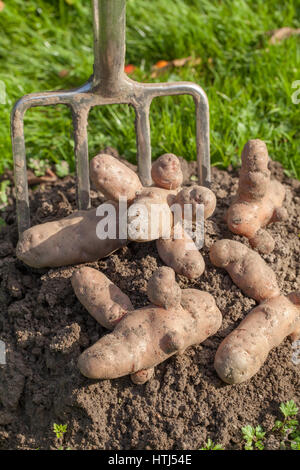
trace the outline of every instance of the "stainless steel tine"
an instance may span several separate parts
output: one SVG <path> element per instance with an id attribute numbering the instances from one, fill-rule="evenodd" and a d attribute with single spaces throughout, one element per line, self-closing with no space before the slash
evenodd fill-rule
<path id="1" fill-rule="evenodd" d="M 151 155 L 151 146 L 150 123 L 149 118 L 150 108 L 150 104 L 146 100 L 143 105 L 135 106 L 136 118 L 135 124 L 136 134 L 137 152 L 138 170 L 139 176 L 141 181 L 144 186 L 149 186 L 152 184 L 151 169 L 152 162 Z"/>
<path id="2" fill-rule="evenodd" d="M 88 127 L 88 117 L 90 109 L 88 105 L 74 105 L 72 109 L 74 131 L 75 149 L 76 168 L 77 182 L 77 203 L 79 210 L 86 210 L 90 208 L 90 188 L 89 167 L 88 144 L 87 125 Z"/>
<path id="3" fill-rule="evenodd" d="M 209 105 L 206 93 L 204 91 L 199 85 L 191 82 L 179 82 L 171 83 L 167 82 L 168 83 L 143 84 L 144 90 L 143 94 L 145 100 L 151 100 L 157 97 L 176 95 L 190 95 L 193 97 L 196 109 L 196 145 L 197 155 L 198 175 L 199 185 L 210 186 L 211 180 L 210 149 L 209 122 Z"/>

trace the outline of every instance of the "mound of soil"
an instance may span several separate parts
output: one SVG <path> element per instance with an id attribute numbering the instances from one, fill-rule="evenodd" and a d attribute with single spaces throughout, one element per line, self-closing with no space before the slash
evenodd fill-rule
<path id="1" fill-rule="evenodd" d="M 207 250 L 215 240 L 223 238 L 241 239 L 228 231 L 223 219 L 224 212 L 237 188 L 238 176 L 232 169 L 226 172 L 213 168 L 213 188 L 218 200 L 216 213 L 206 224 L 206 247 L 202 250 L 206 264 L 205 272 L 198 280 L 190 281 L 182 276 L 176 276 L 181 288 L 192 287 L 208 291 L 214 296 L 223 316 L 223 324 L 218 333 L 198 346 L 189 348 L 184 355 L 174 356 L 156 368 L 155 376 L 144 386 L 133 385 L 128 377 L 110 381 L 89 380 L 81 376 L 76 366 L 77 359 L 81 352 L 96 341 L 105 332 L 78 302 L 71 287 L 70 277 L 77 266 L 46 270 L 33 270 L 17 260 L 14 254 L 17 237 L 14 198 L 11 194 L 9 204 L 1 214 L 7 225 L 0 229 L 0 339 L 5 342 L 7 350 L 7 365 L 0 366 L 0 449 L 50 449 L 56 446 L 53 423 L 69 425 L 64 444 L 73 449 L 199 449 L 209 438 L 229 449 L 242 449 L 241 426 L 261 424 L 265 430 L 270 430 L 279 414 L 279 403 L 293 398 L 299 406 L 299 366 L 293 365 L 291 343 L 289 339 L 270 353 L 263 367 L 249 382 L 234 386 L 224 385 L 215 372 L 213 366 L 215 352 L 222 339 L 229 334 L 255 305 L 255 301 L 247 297 L 234 285 L 226 272 L 211 265 Z M 288 222 L 273 225 L 268 229 L 277 242 L 275 251 L 264 258 L 275 271 L 282 291 L 286 293 L 299 289 L 299 259 L 300 181 L 286 178 L 280 164 L 272 162 L 272 175 L 282 181 L 287 189 L 285 205 L 289 214 Z M 147 281 L 157 267 L 162 265 L 153 243 L 131 244 L 105 259 L 88 265 L 102 271 L 128 295 L 137 308 L 147 304 L 146 289 Z M 71 176 L 50 185 L 43 185 L 30 192 L 33 225 L 71 214 L 75 207 L 75 184 Z M 187 183 L 195 173 L 195 164 L 183 162 Z M 267 440 L 267 448 L 278 448 L 279 442 L 271 438 Z M 102 196 L 92 191 L 93 205 L 98 205 Z"/>

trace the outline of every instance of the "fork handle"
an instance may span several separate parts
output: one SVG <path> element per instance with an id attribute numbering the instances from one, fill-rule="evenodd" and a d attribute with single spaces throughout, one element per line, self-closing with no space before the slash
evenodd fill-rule
<path id="1" fill-rule="evenodd" d="M 126 44 L 125 46 L 126 24 L 126 0 L 93 0 L 94 39 L 94 52 L 95 56 L 94 67 L 94 85 L 100 85 L 103 93 L 111 93 L 117 90 L 123 76 L 124 76 L 125 54 Z"/>

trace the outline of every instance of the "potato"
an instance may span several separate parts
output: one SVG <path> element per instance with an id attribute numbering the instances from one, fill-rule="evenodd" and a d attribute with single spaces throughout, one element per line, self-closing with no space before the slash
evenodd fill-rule
<path id="1" fill-rule="evenodd" d="M 265 301 L 251 311 L 235 330 L 223 340 L 218 349 L 215 358 L 215 368 L 220 378 L 225 382 L 231 384 L 235 384 L 243 382 L 250 379 L 253 375 L 257 373 L 265 361 L 271 349 L 279 345 L 287 336 L 292 335 L 294 340 L 298 337 L 300 332 L 300 310 L 299 303 L 300 293 L 296 294 L 292 294 L 286 297 L 282 295 Z"/>
<path id="2" fill-rule="evenodd" d="M 252 247 L 263 253 L 267 254 L 273 251 L 275 243 L 271 236 L 265 232 L 264 228 L 271 223 L 280 220 L 287 220 L 287 211 L 281 207 L 285 197 L 285 189 L 282 184 L 274 180 L 270 180 L 270 172 L 268 168 L 269 158 L 267 148 L 264 142 L 257 139 L 248 141 L 243 150 L 242 155 L 242 165 L 240 174 L 239 185 L 237 194 L 227 212 L 226 217 L 228 227 L 233 233 L 247 237 Z"/>
<path id="3" fill-rule="evenodd" d="M 159 157 L 152 165 L 151 175 L 154 182 L 157 186 L 162 188 L 169 189 L 174 189 L 178 188 L 182 185 L 183 179 L 183 175 L 179 159 L 173 154 L 164 154 Z"/>
<path id="4" fill-rule="evenodd" d="M 96 232 L 96 227 L 102 217 L 96 216 L 96 209 L 92 209 L 87 211 L 77 211 L 63 219 L 34 226 L 24 232 L 20 237 L 16 250 L 16 254 L 18 258 L 28 265 L 35 268 L 54 267 L 90 262 L 104 258 L 127 243 L 127 239 L 98 239 Z"/>
<path id="5" fill-rule="evenodd" d="M 147 289 L 147 294 L 150 301 L 151 302 L 156 305 L 168 309 L 180 305 L 181 297 L 181 290 L 175 279 L 175 274 L 172 268 L 166 267 L 159 267 L 154 273 L 148 282 Z"/>
<path id="6" fill-rule="evenodd" d="M 78 362 L 81 373 L 87 377 L 97 379 L 109 379 L 116 378 L 146 369 L 150 369 L 174 354 L 183 350 L 192 345 L 200 343 L 219 329 L 222 319 L 221 314 L 210 295 L 206 293 L 201 294 L 197 291 L 198 310 L 192 314 L 180 306 L 174 309 L 168 310 L 155 306 L 145 307 L 128 313 L 117 325 L 113 332 L 103 337 L 81 355 Z M 209 314 L 205 308 L 209 304 Z M 191 291 L 188 296 L 194 296 Z M 210 308 L 212 303 L 215 308 Z"/>
<path id="7" fill-rule="evenodd" d="M 280 295 L 280 291 L 277 282 L 275 274 L 271 268 L 264 261 L 259 254 L 248 248 L 244 244 L 232 240 L 224 239 L 216 242 L 210 249 L 210 258 L 213 265 L 226 269 L 233 281 L 245 294 L 259 302 Z"/>
<path id="8" fill-rule="evenodd" d="M 125 314 L 134 309 L 129 298 L 101 272 L 89 267 L 82 267 L 74 272 L 71 280 L 74 291 L 79 301 L 96 320 L 100 324 L 104 327 L 112 330 Z"/>
<path id="9" fill-rule="evenodd" d="M 212 215 L 215 210 L 216 206 L 216 198 L 213 192 L 208 188 L 196 185 L 184 187 L 177 195 L 175 201 L 178 204 L 184 209 L 185 205 L 190 204 L 192 207 L 192 213 L 194 221 L 196 217 L 196 210 L 198 205 L 203 204 L 204 208 L 204 218 L 207 219 Z"/>
<path id="10" fill-rule="evenodd" d="M 145 383 L 151 379 L 154 374 L 154 368 L 150 368 L 148 369 L 144 369 L 139 371 L 135 373 L 130 376 L 131 379 L 134 384 L 141 385 Z"/>
<path id="11" fill-rule="evenodd" d="M 95 187 L 103 193 L 107 198 L 118 202 L 120 197 L 126 197 L 129 204 L 143 188 L 141 183 L 137 174 L 117 159 L 108 154 L 99 154 L 92 159 L 90 163 L 90 177 Z"/>
<path id="12" fill-rule="evenodd" d="M 133 203 L 129 208 L 127 221 L 128 227 L 128 238 L 133 241 L 140 242 L 155 240 L 163 236 L 169 236 L 171 232 L 173 224 L 173 216 L 169 207 L 172 203 L 176 194 L 176 190 L 168 190 L 152 187 L 150 188 L 144 188 L 142 192 L 136 197 Z"/>
<path id="13" fill-rule="evenodd" d="M 185 276 L 191 279 L 197 278 L 201 276 L 205 268 L 205 264 L 202 256 L 191 237 L 185 232 L 183 238 L 160 239 L 156 241 L 156 245 L 159 255 L 163 262 L 172 268 L 177 273 Z"/>

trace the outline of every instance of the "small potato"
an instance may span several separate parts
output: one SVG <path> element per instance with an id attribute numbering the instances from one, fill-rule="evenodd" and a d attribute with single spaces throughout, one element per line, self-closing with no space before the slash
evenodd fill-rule
<path id="1" fill-rule="evenodd" d="M 185 205 L 191 205 L 193 218 L 195 220 L 196 216 L 196 212 L 198 205 L 203 204 L 204 208 L 204 218 L 207 219 L 212 215 L 215 210 L 216 206 L 216 198 L 213 192 L 209 189 L 205 187 L 196 185 L 192 186 L 185 187 L 178 193 L 174 202 L 180 205 L 184 209 Z"/>
<path id="2" fill-rule="evenodd" d="M 118 202 L 120 197 L 126 197 L 129 204 L 143 188 L 141 183 L 136 173 L 118 160 L 110 155 L 104 154 L 99 154 L 90 161 L 90 177 L 95 187 L 103 193 L 107 198 Z"/>
<path id="3" fill-rule="evenodd" d="M 131 379 L 134 384 L 140 385 L 144 384 L 152 378 L 154 374 L 154 368 L 150 368 L 148 369 L 144 369 L 139 371 L 135 373 L 130 376 Z"/>
<path id="4" fill-rule="evenodd" d="M 101 272 L 89 267 L 82 267 L 73 273 L 72 280 L 71 280 L 74 291 L 79 301 L 96 320 L 101 326 L 112 330 L 125 314 L 134 309 L 128 296 L 125 294 L 115 285 Z"/>
<path id="5" fill-rule="evenodd" d="M 231 384 L 235 384 L 243 382 L 250 379 L 253 375 L 257 373 L 265 361 L 271 349 L 277 346 L 283 341 L 285 337 L 292 335 L 295 340 L 300 332 L 300 307 L 294 301 L 294 294 L 291 295 L 286 297 L 282 295 L 265 301 L 251 311 L 235 330 L 231 333 L 223 340 L 218 349 L 215 358 L 215 368 L 220 378 L 225 382 Z"/>
<path id="6" fill-rule="evenodd" d="M 158 306 L 160 306 L 166 309 L 170 309 L 179 305 L 181 300 L 181 290 L 175 279 L 175 274 L 172 268 L 166 267 L 160 267 L 155 271 L 150 279 L 149 279 L 147 287 L 147 294 L 150 302 Z"/>
<path id="7" fill-rule="evenodd" d="M 226 269 L 233 281 L 245 294 L 259 302 L 280 295 L 280 291 L 277 282 L 275 274 L 272 269 L 268 266 L 258 253 L 251 250 L 241 243 L 231 240 L 224 239 L 216 242 L 210 249 L 210 258 L 213 265 Z"/>
<path id="8" fill-rule="evenodd" d="M 172 203 L 177 191 L 167 190 L 160 188 L 151 187 L 149 188 L 144 188 L 142 192 L 136 197 L 133 203 L 128 210 L 128 217 L 127 221 L 128 227 L 128 238 L 133 241 L 140 242 L 155 240 L 163 236 L 169 236 L 171 232 L 173 224 L 173 216 L 169 206 Z"/>
<path id="9" fill-rule="evenodd" d="M 26 264 L 34 268 L 57 267 L 95 261 L 103 258 L 126 244 L 128 240 L 120 239 L 98 239 L 96 232 L 96 228 L 101 218 L 96 215 L 96 209 L 92 209 L 87 211 L 78 211 L 63 219 L 34 226 L 27 230 L 21 235 L 17 246 L 16 253 L 17 257 Z"/>
<path id="10" fill-rule="evenodd" d="M 159 187 L 167 189 L 175 189 L 181 186 L 183 181 L 183 176 L 179 159 L 173 154 L 164 154 L 157 159 L 153 164 L 151 173 L 154 183 Z"/>
<path id="11" fill-rule="evenodd" d="M 191 237 L 186 233 L 184 233 L 184 237 L 180 239 L 173 238 L 167 239 L 160 239 L 156 241 L 158 253 L 163 262 L 172 268 L 177 273 L 185 276 L 191 279 L 197 278 L 201 276 L 205 268 L 205 264 L 202 256 Z"/>

